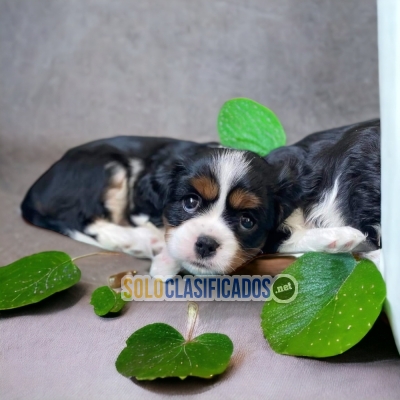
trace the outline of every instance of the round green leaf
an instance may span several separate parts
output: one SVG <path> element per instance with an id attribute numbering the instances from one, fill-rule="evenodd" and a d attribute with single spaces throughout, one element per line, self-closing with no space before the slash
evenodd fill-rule
<path id="1" fill-rule="evenodd" d="M 121 297 L 121 295 L 120 293 L 116 293 L 116 300 L 114 306 L 109 312 L 116 313 L 122 310 L 123 306 L 124 307 L 126 303 Z"/>
<path id="2" fill-rule="evenodd" d="M 219 113 L 218 120 L 218 130 L 221 144 L 225 146 L 237 149 L 253 151 L 261 156 L 265 156 L 271 151 L 286 144 L 286 136 L 283 128 L 278 118 L 273 111 L 252 100 L 244 98 L 238 98 L 227 101 L 222 107 Z"/>
<path id="3" fill-rule="evenodd" d="M 121 295 L 113 290 L 107 286 L 103 286 L 94 290 L 92 294 L 90 304 L 94 306 L 94 311 L 98 316 L 102 316 L 106 315 L 111 312 L 115 313 L 120 311 L 123 307 L 125 303 L 121 298 Z"/>
<path id="4" fill-rule="evenodd" d="M 74 285 L 80 280 L 81 272 L 66 253 L 55 251 L 49 251 L 31 255 L 18 260 L 11 264 L 0 268 L 0 310 L 10 309 L 19 307 L 38 302 L 57 292 L 64 290 Z"/>
<path id="5" fill-rule="evenodd" d="M 210 378 L 225 371 L 233 351 L 233 344 L 229 337 L 223 334 L 213 333 L 203 334 L 187 342 L 179 332 L 169 325 L 162 323 L 156 323 L 145 326 L 133 333 L 127 340 L 127 346 L 120 354 L 116 362 L 116 368 L 123 376 L 134 377 L 139 380 L 152 380 L 157 378 L 176 377 L 184 379 L 188 376 L 192 376 L 204 378 Z"/>
<path id="6" fill-rule="evenodd" d="M 298 294 L 295 300 L 290 303 L 265 302 L 261 315 L 263 332 L 272 349 L 278 353 L 301 356 L 318 357 L 327 357 L 343 353 L 361 340 L 371 328 L 381 311 L 386 294 L 385 285 L 381 275 L 374 264 L 368 260 L 362 260 L 358 262 L 349 254 L 306 253 L 283 272 L 292 276 L 298 281 Z"/>

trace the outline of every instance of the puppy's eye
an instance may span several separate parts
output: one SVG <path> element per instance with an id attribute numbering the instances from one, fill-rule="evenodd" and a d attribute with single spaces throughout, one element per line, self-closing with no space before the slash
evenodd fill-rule
<path id="1" fill-rule="evenodd" d="M 247 230 L 251 230 L 255 225 L 255 220 L 248 214 L 243 214 L 240 219 L 240 224 L 243 229 Z"/>
<path id="2" fill-rule="evenodd" d="M 183 207 L 186 212 L 191 213 L 195 212 L 199 207 L 201 203 L 201 200 L 199 196 L 192 194 L 187 196 L 182 200 L 182 203 Z"/>

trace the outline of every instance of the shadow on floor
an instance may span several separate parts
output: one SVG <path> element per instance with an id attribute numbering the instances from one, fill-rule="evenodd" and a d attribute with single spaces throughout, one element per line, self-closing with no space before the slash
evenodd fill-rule
<path id="1" fill-rule="evenodd" d="M 370 362 L 394 359 L 398 359 L 400 358 L 389 323 L 385 314 L 382 314 L 368 333 L 359 343 L 341 355 L 320 359 L 322 361 L 333 363 L 349 363 Z"/>
<path id="2" fill-rule="evenodd" d="M 132 382 L 145 389 L 155 393 L 166 395 L 189 395 L 205 393 L 221 383 L 223 380 L 228 379 L 228 375 L 230 374 L 231 367 L 227 367 L 229 368 L 222 374 L 210 379 L 206 379 L 193 377 L 188 377 L 182 381 L 180 378 L 161 378 L 150 381 L 141 381 L 131 378 Z"/>
<path id="3" fill-rule="evenodd" d="M 86 294 L 90 287 L 81 283 L 79 283 L 70 288 L 55 294 L 37 303 L 10 310 L 4 310 L 0 311 L 0 318 L 9 318 L 27 315 L 43 315 L 50 314 L 64 310 L 73 306 Z"/>

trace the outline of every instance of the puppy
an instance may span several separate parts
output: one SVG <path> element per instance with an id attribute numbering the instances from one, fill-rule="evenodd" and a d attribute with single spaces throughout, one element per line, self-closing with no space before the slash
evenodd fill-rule
<path id="1" fill-rule="evenodd" d="M 380 129 L 379 119 L 367 122 L 313 134 L 293 145 L 277 149 L 264 158 L 252 152 L 223 148 L 216 143 L 203 144 L 164 138 L 134 137 L 118 137 L 95 141 L 70 150 L 35 182 L 27 194 L 21 206 L 23 218 L 33 224 L 106 249 L 126 252 L 137 257 L 152 258 L 151 275 L 174 275 L 183 268 L 192 274 L 224 274 L 232 272 L 261 252 L 275 252 L 292 253 L 310 251 L 325 251 L 332 252 L 355 251 L 360 244 L 373 250 L 380 246 Z"/>

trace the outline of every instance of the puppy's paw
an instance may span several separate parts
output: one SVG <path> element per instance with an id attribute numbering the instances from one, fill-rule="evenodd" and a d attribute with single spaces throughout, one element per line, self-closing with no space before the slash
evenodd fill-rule
<path id="1" fill-rule="evenodd" d="M 128 236 L 120 245 L 121 250 L 126 253 L 134 256 L 138 258 L 152 258 L 158 254 L 164 249 L 165 243 L 163 235 L 160 231 L 156 229 L 152 229 L 148 227 L 140 227 L 136 228 L 130 228 L 130 232 Z"/>
<path id="2" fill-rule="evenodd" d="M 165 244 L 164 235 L 164 231 L 155 227 L 151 222 L 145 222 L 141 227 L 129 227 L 117 225 L 104 220 L 99 220 L 88 226 L 84 233 L 96 239 L 90 239 L 96 242 L 103 248 L 113 251 L 121 251 L 139 258 L 152 258 L 157 254 L 161 252 Z"/>
<path id="3" fill-rule="evenodd" d="M 132 228 L 120 227 L 119 234 L 115 239 L 117 249 L 138 258 L 152 258 L 157 254 L 161 252 L 165 245 L 164 236 L 162 232 L 152 225 L 153 226 L 145 226 L 137 228 Z"/>
<path id="4" fill-rule="evenodd" d="M 181 269 L 180 263 L 178 262 L 169 255 L 168 251 L 165 246 L 162 251 L 153 258 L 150 270 L 150 274 L 152 277 L 159 276 L 164 280 L 166 280 L 170 277 L 175 275 L 179 273 Z"/>
<path id="5" fill-rule="evenodd" d="M 354 250 L 358 245 L 366 240 L 366 236 L 360 231 L 354 228 L 350 227 L 342 227 L 338 228 L 324 228 L 328 231 L 322 234 L 321 241 L 320 245 L 322 246 L 320 251 L 323 251 L 331 253 L 350 252 Z"/>
<path id="6" fill-rule="evenodd" d="M 279 252 L 285 253 L 302 252 L 313 251 L 333 253 L 350 252 L 354 250 L 358 245 L 366 240 L 366 237 L 363 233 L 356 229 L 351 227 L 339 227 L 337 228 L 320 228 L 298 231 L 294 233 L 291 237 L 280 246 Z"/>

